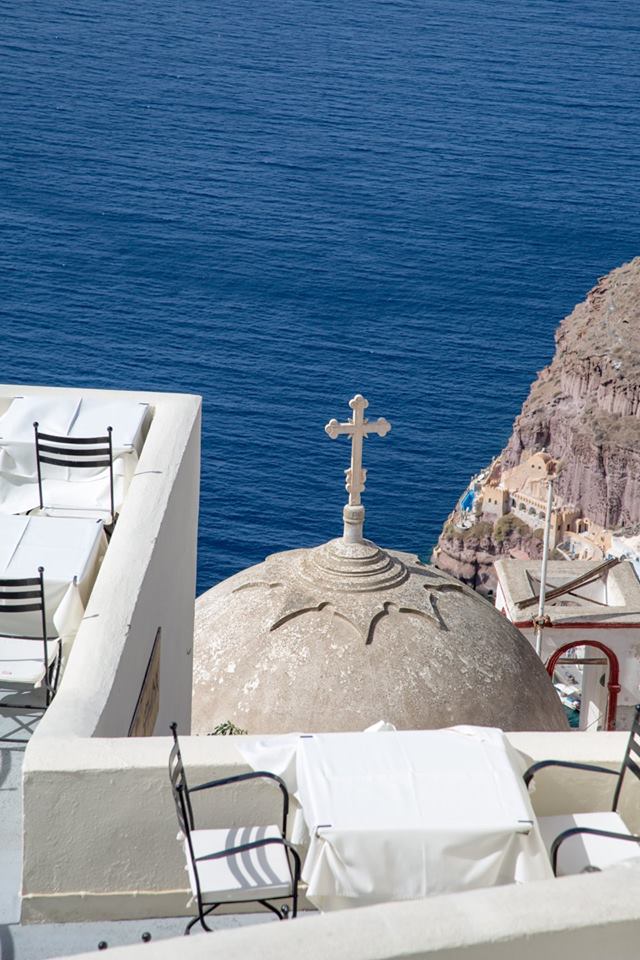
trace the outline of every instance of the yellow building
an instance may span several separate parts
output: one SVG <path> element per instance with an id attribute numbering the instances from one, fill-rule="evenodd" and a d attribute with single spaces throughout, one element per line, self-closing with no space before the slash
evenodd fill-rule
<path id="1" fill-rule="evenodd" d="M 521 463 L 510 469 L 499 472 L 494 470 L 482 488 L 482 513 L 497 518 L 511 513 L 533 529 L 542 529 L 545 523 L 548 479 L 557 474 L 558 462 L 544 451 L 526 453 Z M 552 549 L 565 537 L 566 532 L 573 529 L 578 517 L 578 511 L 571 505 L 561 504 L 555 496 L 551 516 L 550 544 Z"/>

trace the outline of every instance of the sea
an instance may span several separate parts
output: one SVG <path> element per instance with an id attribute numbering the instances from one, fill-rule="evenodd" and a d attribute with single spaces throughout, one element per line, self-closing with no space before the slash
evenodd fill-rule
<path id="1" fill-rule="evenodd" d="M 349 441 L 326 436 L 325 422 L 350 416 L 348 401 L 358 391 L 368 398 L 370 417 L 386 416 L 393 430 L 365 441 L 367 535 L 379 544 L 428 556 L 444 521 L 471 477 L 503 447 L 533 378 L 553 355 L 555 327 L 603 274 L 640 253 L 640 21 L 637 0 L 249 0 L 0 0 L 0 240 L 1 382 L 189 392 L 203 396 L 203 417 L 198 592 L 275 551 L 317 544 L 340 534 Z"/>

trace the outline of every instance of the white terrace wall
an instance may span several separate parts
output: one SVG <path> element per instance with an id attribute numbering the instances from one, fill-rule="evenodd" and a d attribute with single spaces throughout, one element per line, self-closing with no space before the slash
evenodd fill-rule
<path id="1" fill-rule="evenodd" d="M 167 738 L 48 741 L 41 737 L 33 740 L 26 754 L 24 771 L 25 825 L 23 919 L 27 921 L 59 921 L 130 918 L 185 914 L 187 910 L 187 884 L 181 847 L 176 840 L 177 825 L 166 768 L 171 741 Z M 516 733 L 508 736 L 526 762 L 553 757 L 618 767 L 627 742 L 626 733 Z M 210 827 L 275 822 L 279 817 L 280 793 L 271 784 L 239 784 L 205 795 L 196 814 L 199 826 Z M 533 797 L 534 808 L 541 814 L 609 808 L 612 788 L 606 777 L 549 770 L 540 775 Z M 182 742 L 184 760 L 192 783 L 247 771 L 234 737 L 185 737 Z M 633 777 L 623 793 L 623 811 L 632 829 L 640 829 L 640 783 Z M 494 891 L 497 911 L 506 887 Z M 545 884 L 531 884 L 522 888 L 528 890 Z M 583 903 L 586 917 L 592 907 Z"/>
<path id="2" fill-rule="evenodd" d="M 181 846 L 176 840 L 178 826 L 168 775 L 169 738 L 152 738 L 32 740 L 23 767 L 25 803 L 22 921 L 31 922 L 178 916 L 189 912 L 185 863 Z M 249 823 L 271 823 L 280 819 L 281 793 L 270 783 L 237 784 L 194 799 L 199 803 L 194 810 L 199 826 L 231 826 Z M 248 770 L 238 751 L 235 737 L 181 737 L 182 752 L 191 784 Z"/>

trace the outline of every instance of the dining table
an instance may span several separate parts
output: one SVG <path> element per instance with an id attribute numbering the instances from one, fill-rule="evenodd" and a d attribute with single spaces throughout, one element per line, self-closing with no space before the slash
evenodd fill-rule
<path id="1" fill-rule="evenodd" d="M 0 579 L 17 579 L 38 577 L 38 567 L 43 567 L 47 635 L 61 637 L 64 656 L 68 651 L 82 620 L 89 597 L 107 547 L 104 525 L 101 520 L 0 514 Z M 41 616 L 39 612 L 9 613 L 4 611 L 0 613 L 0 635 L 11 636 L 42 637 Z"/>
<path id="2" fill-rule="evenodd" d="M 277 737 L 247 738 L 240 747 L 244 757 L 254 769 L 267 769 L 282 776 L 299 805 L 291 839 L 305 846 L 302 880 L 307 884 L 307 898 L 322 911 L 403 899 L 417 899 L 440 894 L 549 878 L 553 873 L 522 776 L 523 762 L 500 729 L 472 726 L 460 726 L 439 730 L 295 734 Z"/>
<path id="3" fill-rule="evenodd" d="M 106 437 L 108 426 L 112 427 L 113 462 L 116 511 L 120 508 L 129 483 L 135 470 L 143 443 L 149 404 L 128 398 L 108 399 L 85 395 L 72 391 L 65 391 L 57 395 L 34 394 L 14 397 L 0 418 L 0 513 L 11 514 L 24 513 L 39 506 L 34 424 L 38 423 L 39 432 L 65 438 Z M 65 467 L 46 465 L 43 469 L 43 491 L 45 504 L 57 507 L 109 510 L 110 500 L 108 466 L 79 470 Z"/>

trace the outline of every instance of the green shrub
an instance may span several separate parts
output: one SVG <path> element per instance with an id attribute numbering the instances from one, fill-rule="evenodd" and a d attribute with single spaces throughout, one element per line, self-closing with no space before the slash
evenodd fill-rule
<path id="1" fill-rule="evenodd" d="M 527 524 L 513 514 L 509 513 L 499 518 L 496 523 L 494 529 L 494 539 L 497 543 L 501 543 L 515 532 L 524 536 L 531 533 L 531 531 Z"/>
<path id="2" fill-rule="evenodd" d="M 246 735 L 249 731 L 238 727 L 230 721 L 227 720 L 217 725 L 209 735 Z"/>
<path id="3" fill-rule="evenodd" d="M 479 521 L 467 528 L 460 528 L 450 521 L 445 524 L 443 532 L 445 538 L 462 540 L 475 539 L 480 539 L 491 534 L 493 530 L 493 524 L 489 521 Z"/>
<path id="4" fill-rule="evenodd" d="M 494 529 L 493 523 L 489 521 L 480 521 L 473 526 L 463 531 L 463 540 L 471 537 L 479 539 L 491 535 Z"/>

